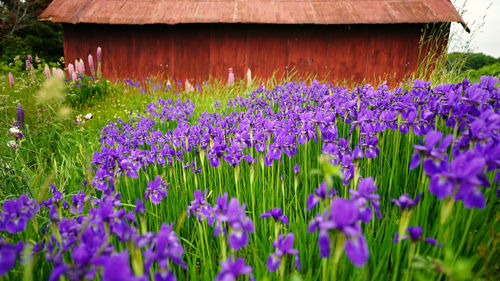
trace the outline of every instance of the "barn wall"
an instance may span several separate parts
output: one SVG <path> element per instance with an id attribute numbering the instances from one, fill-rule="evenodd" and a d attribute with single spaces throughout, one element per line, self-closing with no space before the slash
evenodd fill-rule
<path id="1" fill-rule="evenodd" d="M 431 43 L 418 50 L 424 24 L 358 25 L 287 25 L 201 24 L 166 25 L 133 25 L 63 24 L 65 61 L 72 62 L 78 58 L 86 58 L 90 52 L 95 56 L 97 46 L 102 46 L 103 74 L 110 79 L 121 78 L 140 78 L 158 75 L 174 76 L 176 80 L 190 79 L 198 82 L 203 81 L 212 76 L 227 77 L 227 68 L 232 67 L 236 77 L 243 77 L 249 67 L 254 75 L 261 78 L 269 77 L 278 69 L 278 76 L 289 70 L 296 70 L 301 77 L 310 74 L 317 74 L 319 78 L 327 78 L 336 80 L 345 79 L 358 81 L 375 79 L 380 77 L 400 81 L 406 74 L 416 70 L 419 59 L 429 51 Z M 448 37 L 447 32 L 438 43 L 440 51 L 444 50 Z M 444 29 L 449 30 L 449 25 Z"/>

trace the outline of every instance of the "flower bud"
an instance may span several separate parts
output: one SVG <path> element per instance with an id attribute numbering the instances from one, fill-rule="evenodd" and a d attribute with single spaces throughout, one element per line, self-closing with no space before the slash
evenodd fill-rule
<path id="1" fill-rule="evenodd" d="M 97 53 L 96 55 L 98 62 L 102 62 L 101 61 L 102 52 L 101 47 L 98 47 L 97 49 Z"/>

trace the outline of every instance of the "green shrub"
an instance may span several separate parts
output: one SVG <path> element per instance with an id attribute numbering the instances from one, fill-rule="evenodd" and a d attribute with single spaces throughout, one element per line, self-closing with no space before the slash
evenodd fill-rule
<path id="1" fill-rule="evenodd" d="M 469 72 L 469 76 L 471 81 L 474 82 L 479 82 L 481 76 L 496 76 L 496 77 L 500 76 L 500 62 L 498 62 L 493 64 L 484 66 L 477 70 L 473 70 Z"/>
<path id="2" fill-rule="evenodd" d="M 67 100 L 72 107 L 78 109 L 90 107 L 94 105 L 96 101 L 102 100 L 103 97 L 109 96 L 112 91 L 112 86 L 109 80 L 105 79 L 100 80 L 91 78 L 90 76 L 80 76 L 76 82 L 71 82 L 71 86 L 68 92 Z"/>

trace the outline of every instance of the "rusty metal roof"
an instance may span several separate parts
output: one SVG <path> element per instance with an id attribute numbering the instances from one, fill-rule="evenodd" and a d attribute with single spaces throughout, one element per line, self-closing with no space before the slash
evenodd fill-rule
<path id="1" fill-rule="evenodd" d="M 54 0 L 40 16 L 40 20 L 49 20 L 54 22 L 73 23 L 128 24 L 169 24 L 192 23 L 257 23 L 280 24 L 371 24 L 404 23 L 459 22 L 467 29 L 463 20 L 449 0 L 253 0 L 249 1 L 239 0 Z"/>

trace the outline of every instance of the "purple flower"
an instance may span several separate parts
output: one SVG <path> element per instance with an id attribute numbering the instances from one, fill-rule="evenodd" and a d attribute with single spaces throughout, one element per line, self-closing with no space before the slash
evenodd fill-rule
<path id="1" fill-rule="evenodd" d="M 227 192 L 221 198 L 220 194 L 217 199 L 217 203 L 213 208 L 213 213 L 215 217 L 216 224 L 215 225 L 214 235 L 216 236 L 220 235 L 221 231 L 225 234 L 227 230 L 223 227 L 226 222 L 230 229 L 230 233 L 228 239 L 229 244 L 232 249 L 236 251 L 246 246 L 248 242 L 248 233 L 254 232 L 254 226 L 252 220 L 244 214 L 245 205 L 240 205 L 237 198 L 231 198 L 228 204 L 227 199 Z"/>
<path id="2" fill-rule="evenodd" d="M 406 241 L 409 237 L 411 241 L 414 242 L 424 241 L 433 245 L 437 245 L 436 244 L 440 247 L 443 245 L 435 240 L 437 239 L 428 237 L 429 238 L 424 238 L 422 237 L 423 233 L 422 228 L 421 226 L 411 226 L 413 227 L 408 227 L 407 230 L 408 235 L 406 235 L 406 234 L 401 237 L 401 241 Z M 393 243 L 395 243 L 399 242 L 399 233 L 396 233 Z"/>
<path id="3" fill-rule="evenodd" d="M 422 194 L 418 194 L 415 199 L 411 199 L 409 195 L 407 193 L 400 196 L 399 199 L 395 199 L 393 198 L 392 197 L 391 202 L 397 205 L 403 211 L 405 211 L 407 209 L 411 209 L 415 207 L 418 203 L 420 199 L 422 196 Z"/>
<path id="4" fill-rule="evenodd" d="M 174 275 L 172 271 L 166 270 L 168 271 L 159 271 L 154 274 L 154 280 L 157 281 L 175 281 L 177 280 L 175 275 Z"/>
<path id="5" fill-rule="evenodd" d="M 276 222 L 279 220 L 285 224 L 288 228 L 288 218 L 287 216 L 282 214 L 282 210 L 278 207 L 277 207 L 267 211 L 260 215 L 260 218 L 272 217 L 275 221 Z"/>
<path id="6" fill-rule="evenodd" d="M 103 263 L 103 267 L 102 280 L 105 281 L 123 281 L 146 280 L 146 278 L 141 278 L 135 276 L 130 268 L 129 261 L 129 255 L 126 249 L 121 253 L 112 255 L 106 259 Z"/>
<path id="7" fill-rule="evenodd" d="M 184 249 L 180 243 L 176 233 L 172 230 L 172 226 L 164 223 L 161 227 L 159 231 L 156 235 L 152 240 L 150 248 L 144 253 L 145 259 L 145 267 L 147 271 L 155 260 L 157 262 L 160 269 L 165 270 L 170 268 L 170 261 L 178 265 L 185 269 L 188 268 L 182 259 L 182 255 L 184 254 Z"/>
<path id="8" fill-rule="evenodd" d="M 299 254 L 298 250 L 293 248 L 294 238 L 294 233 L 289 233 L 286 237 L 282 234 L 278 237 L 276 241 L 273 242 L 273 246 L 276 250 L 274 253 L 270 254 L 267 260 L 266 265 L 271 273 L 277 270 L 281 263 L 281 259 L 284 255 L 289 254 L 294 256 L 294 260 L 297 270 L 300 270 L 300 261 Z"/>
<path id="9" fill-rule="evenodd" d="M 340 233 L 337 235 L 344 235 L 348 240 L 345 245 L 346 254 L 353 264 L 359 267 L 363 266 L 366 262 L 369 256 L 368 246 L 362 232 L 362 228 L 359 224 L 359 211 L 357 203 L 343 198 L 335 197 L 331 202 L 329 211 L 326 208 L 323 214 L 317 214 L 315 218 L 311 221 L 308 228 L 308 232 L 313 232 L 318 230 L 318 246 L 320 249 L 320 253 L 322 258 L 330 257 L 331 245 L 330 230 L 335 229 Z"/>
<path id="10" fill-rule="evenodd" d="M 420 153 L 423 153 L 426 159 L 424 162 L 424 170 L 427 174 L 438 169 L 442 168 L 442 161 L 446 155 L 446 151 L 450 145 L 453 139 L 453 135 L 448 135 L 442 139 L 443 134 L 438 131 L 430 131 L 425 137 L 425 145 L 414 145 L 415 152 L 412 157 L 410 165 L 410 169 L 416 168 L 420 163 Z M 436 146 L 441 140 L 441 143 L 436 148 Z"/>
<path id="11" fill-rule="evenodd" d="M 371 220 L 373 216 L 373 212 L 368 203 L 372 206 L 376 213 L 378 218 L 381 219 L 382 217 L 380 210 L 380 201 L 379 203 L 380 195 L 372 193 L 378 188 L 374 185 L 374 181 L 371 177 L 360 180 L 358 184 L 358 191 L 350 189 L 351 199 L 356 202 L 359 208 L 359 219 L 365 223 L 367 223 Z"/>
<path id="12" fill-rule="evenodd" d="M 71 201 L 73 205 L 71 208 L 71 212 L 74 214 L 78 214 L 82 213 L 84 209 L 84 205 L 87 199 L 87 198 L 86 194 L 82 191 L 81 190 L 75 195 L 73 195 Z"/>
<path id="13" fill-rule="evenodd" d="M 8 200 L 3 203 L 3 211 L 0 215 L 0 231 L 8 230 L 6 231 L 12 234 L 24 231 L 26 229 L 27 223 L 30 219 L 34 218 L 35 214 L 39 212 L 40 208 L 35 199 L 30 199 L 26 194 L 22 194 L 17 200 L 12 199 Z"/>
<path id="14" fill-rule="evenodd" d="M 23 244 L 20 242 L 15 245 L 12 245 L 4 241 L 4 238 L 0 238 L 0 276 L 4 275 L 8 272 L 15 266 L 17 259 L 17 255 L 20 254 L 23 250 Z"/>
<path id="15" fill-rule="evenodd" d="M 144 195 L 145 199 L 149 199 L 155 204 L 160 204 L 162 200 L 162 198 L 167 196 L 167 191 L 165 190 L 169 188 L 166 182 L 162 180 L 161 176 L 157 175 L 154 181 L 149 181 L 148 183 L 148 187 Z"/>
<path id="16" fill-rule="evenodd" d="M 298 163 L 296 163 L 293 169 L 294 174 L 297 175 L 299 173 L 300 169 Z"/>
<path id="17" fill-rule="evenodd" d="M 307 199 L 307 211 L 309 211 L 321 201 L 323 201 L 334 196 L 337 192 L 332 188 L 328 190 L 328 186 L 327 186 L 326 182 L 322 182 L 318 188 L 314 190 L 314 193 L 309 195 Z"/>
<path id="18" fill-rule="evenodd" d="M 143 203 L 140 198 L 136 198 L 136 205 L 134 211 L 136 213 L 140 214 L 144 214 L 145 212 L 145 205 Z"/>
<path id="19" fill-rule="evenodd" d="M 196 215 L 196 216 L 200 222 L 201 221 L 205 218 L 209 218 L 209 224 L 212 224 L 213 222 L 214 217 L 212 215 L 212 208 L 210 204 L 206 201 L 206 196 L 207 190 L 205 189 L 203 193 L 203 195 L 200 190 L 196 189 L 194 193 L 194 200 L 190 202 L 190 204 L 188 207 L 187 214 L 188 218 L 191 214 Z"/>
<path id="20" fill-rule="evenodd" d="M 252 274 L 252 267 L 247 265 L 243 258 L 239 257 L 235 259 L 234 256 L 230 256 L 227 261 L 221 261 L 221 269 L 215 279 L 217 281 L 231 281 L 236 280 L 238 276 L 243 275 L 247 275 L 250 280 L 255 280 Z"/>
<path id="21" fill-rule="evenodd" d="M 364 266 L 369 256 L 369 251 L 365 236 L 360 235 L 360 236 L 347 240 L 345 246 L 345 252 L 347 256 L 355 266 L 360 267 Z"/>
<path id="22" fill-rule="evenodd" d="M 24 128 L 24 110 L 21 104 L 18 104 L 17 109 L 17 117 L 16 126 L 21 129 Z"/>
<path id="23" fill-rule="evenodd" d="M 452 196 L 456 187 L 458 187 L 454 200 L 463 200 L 464 204 L 467 208 L 485 208 L 485 199 L 479 186 L 486 184 L 483 179 L 485 166 L 486 163 L 484 158 L 473 151 L 469 150 L 453 159 L 450 164 L 444 163 L 442 169 L 434 171 L 430 174 L 431 178 L 429 185 L 430 192 L 442 200 L 449 196 Z"/>

